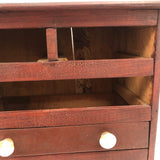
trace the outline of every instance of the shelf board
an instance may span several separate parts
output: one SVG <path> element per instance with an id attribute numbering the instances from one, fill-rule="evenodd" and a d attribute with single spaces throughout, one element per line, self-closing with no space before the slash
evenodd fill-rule
<path id="1" fill-rule="evenodd" d="M 19 128 L 42 127 L 57 126 L 76 125 L 99 124 L 105 123 L 124 122 L 128 122 L 151 121 L 151 106 L 145 104 L 141 105 L 128 105 L 119 101 L 119 97 L 115 97 L 118 95 L 111 93 L 106 94 L 92 94 L 76 95 L 42 96 L 37 96 L 30 97 L 28 102 L 21 101 L 24 97 L 10 97 L 12 98 L 7 97 L 4 108 L 6 107 L 10 107 L 10 110 L 14 110 L 17 106 L 19 109 L 21 105 L 25 104 L 26 110 L 13 111 L 0 111 L 0 119 L 4 122 L 0 124 L 0 128 Z M 20 100 L 20 104 L 16 99 L 16 98 Z"/>
<path id="2" fill-rule="evenodd" d="M 27 81 L 50 80 L 59 80 L 76 79 L 80 79 L 103 78 L 125 77 L 142 76 L 149 76 L 153 75 L 153 58 L 130 58 L 126 59 L 116 59 L 94 60 L 87 60 L 65 61 L 43 62 L 39 62 L 7 63 L 0 63 L 0 82 L 23 81 Z"/>

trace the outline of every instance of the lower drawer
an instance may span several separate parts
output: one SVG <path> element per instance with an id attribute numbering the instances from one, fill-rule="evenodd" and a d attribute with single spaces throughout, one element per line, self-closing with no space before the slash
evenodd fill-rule
<path id="1" fill-rule="evenodd" d="M 66 154 L 54 155 L 38 156 L 24 157 L 8 158 L 5 160 L 147 160 L 147 149 L 142 149 L 140 150 L 136 150 L 118 151 L 101 152 L 83 153 Z M 1 157 L 0 159 L 1 160 Z"/>
<path id="2" fill-rule="evenodd" d="M 107 131 L 112 133 L 116 136 L 117 141 L 116 145 L 110 150 L 133 149 L 148 148 L 148 144 L 149 122 L 141 122 L 139 123 L 125 123 L 103 124 L 92 125 L 76 126 L 55 127 L 45 128 L 40 128 L 20 129 L 16 129 L 0 130 L 0 140 L 7 138 L 11 138 L 14 142 L 15 151 L 10 157 L 22 156 L 41 155 L 52 154 L 69 153 L 82 152 L 105 151 L 105 149 L 100 146 L 99 141 L 101 134 Z"/>

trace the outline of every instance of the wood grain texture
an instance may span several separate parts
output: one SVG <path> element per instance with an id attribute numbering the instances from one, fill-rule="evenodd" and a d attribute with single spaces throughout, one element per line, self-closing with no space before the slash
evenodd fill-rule
<path id="1" fill-rule="evenodd" d="M 39 59 L 46 57 L 47 57 L 46 40 L 45 29 L 13 29 L 9 30 L 0 30 L 0 52 L 1 50 L 0 58 L 0 62 L 35 62 Z"/>
<path id="2" fill-rule="evenodd" d="M 148 140 L 149 122 L 140 122 L 138 123 L 120 123 L 95 125 L 75 126 L 58 127 L 44 128 L 19 129 L 0 130 L 0 139 L 5 139 L 3 138 L 9 137 L 13 139 L 15 146 L 15 151 L 12 156 L 18 156 L 41 155 L 52 154 L 63 153 L 68 153 L 96 151 L 106 151 L 99 145 L 99 138 L 103 132 L 108 131 L 115 135 L 117 139 L 117 143 L 115 147 L 109 150 L 114 150 L 144 148 L 148 148 Z"/>
<path id="3" fill-rule="evenodd" d="M 62 95 L 48 96 L 42 95 L 44 96 L 32 96 L 22 97 L 24 96 L 18 97 L 4 97 L 3 99 L 4 111 L 24 110 L 47 109 L 51 109 L 74 108 L 90 107 L 105 106 L 112 106 L 121 105 L 125 105 L 128 103 L 119 101 L 117 100 L 122 97 L 119 96 L 118 98 L 118 95 L 111 92 L 110 93 L 92 94 L 70 94 Z"/>
<path id="4" fill-rule="evenodd" d="M 138 56 L 143 57 L 149 58 L 154 57 L 155 51 L 156 32 L 156 27 L 125 27 L 121 28 L 118 28 L 114 29 L 116 30 L 115 41 L 116 41 L 115 48 L 117 45 L 117 51 L 119 51 L 122 53 L 128 53 L 128 55 Z"/>
<path id="5" fill-rule="evenodd" d="M 75 160 L 118 160 L 147 160 L 147 154 L 148 150 L 146 149 L 141 149 L 139 150 L 131 150 L 115 151 L 101 152 L 83 153 L 64 154 L 51 155 L 39 156 L 35 156 L 19 157 L 5 158 L 7 160 L 41 160 Z M 0 160 L 3 160 L 4 158 L 0 158 Z"/>
<path id="6" fill-rule="evenodd" d="M 2 97 L 25 96 L 30 96 L 47 95 L 51 95 L 68 94 L 73 94 L 75 93 L 74 82 L 73 80 L 69 80 L 65 81 L 66 80 L 63 80 L 59 81 L 40 81 L 16 82 L 10 82 L 0 83 L 1 93 L 0 91 L 1 95 L 0 96 Z"/>
<path id="7" fill-rule="evenodd" d="M 102 10 L 96 9 L 75 9 L 77 10 L 68 9 L 64 10 L 62 9 L 56 10 L 58 9 L 53 9 L 51 10 L 39 11 L 13 12 L 3 12 L 3 10 L 0 14 L 0 29 L 5 28 L 5 29 L 14 28 L 45 28 L 54 27 L 58 28 L 67 27 L 84 27 L 105 26 L 155 26 L 157 22 L 157 11 L 155 10 L 112 10 L 100 9 Z"/>
<path id="8" fill-rule="evenodd" d="M 125 100 L 128 104 L 133 105 L 133 104 L 136 105 L 143 105 L 146 103 L 144 102 L 136 95 L 128 89 L 125 87 L 118 84 L 115 84 L 114 86 L 114 90 L 122 97 L 124 98 L 122 99 L 126 99 Z"/>
<path id="9" fill-rule="evenodd" d="M 148 76 L 144 77 L 140 76 L 141 77 L 134 77 L 124 78 L 117 80 L 119 81 L 121 85 L 123 85 L 136 95 L 143 101 L 146 103 L 151 105 L 152 100 L 153 84 L 153 78 L 152 76 Z"/>
<path id="10" fill-rule="evenodd" d="M 1 67 L 0 74 L 0 82 L 15 81 L 26 81 L 47 80 L 53 80 L 74 79 L 78 79 L 99 78 L 120 77 L 143 76 L 141 75 L 146 76 L 153 75 L 153 59 L 151 58 L 144 58 L 140 59 L 125 59 L 117 60 L 119 59 L 113 60 L 103 60 L 69 61 L 65 61 L 38 63 L 0 63 L 0 69 Z"/>
<path id="11" fill-rule="evenodd" d="M 149 151 L 148 160 L 154 160 L 155 143 L 156 137 L 157 123 L 158 115 L 159 99 L 159 95 L 160 79 L 160 44 L 159 46 L 160 42 L 160 12 L 159 10 L 159 15 L 157 29 L 157 37 L 156 46 L 155 63 L 155 68 L 153 85 L 153 89 L 152 106 L 152 120 L 150 126 L 150 130 L 149 147 Z"/>
<path id="12" fill-rule="evenodd" d="M 22 111 L 12 111 L 0 112 L 0 121 L 4 123 L 0 123 L 0 127 L 1 129 L 10 128 L 20 128 L 41 127 L 57 126 L 76 125 L 80 125 L 93 124 L 104 123 L 123 122 L 127 122 L 150 121 L 151 119 L 151 107 L 146 105 L 131 105 L 127 106 L 115 106 L 99 107 L 101 106 L 87 108 L 57 109 L 44 110 Z"/>
<path id="13" fill-rule="evenodd" d="M 58 60 L 58 56 L 57 45 L 57 30 L 53 28 L 47 28 L 46 31 L 46 35 L 47 49 L 47 53 L 48 59 L 49 61 Z"/>

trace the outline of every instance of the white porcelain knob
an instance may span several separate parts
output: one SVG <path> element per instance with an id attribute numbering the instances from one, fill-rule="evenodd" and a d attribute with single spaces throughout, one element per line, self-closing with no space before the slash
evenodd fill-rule
<path id="1" fill-rule="evenodd" d="M 105 149 L 111 149 L 112 148 L 116 145 L 117 139 L 115 135 L 109 132 L 103 132 L 101 135 L 101 136 L 99 140 L 100 146 Z"/>
<path id="2" fill-rule="evenodd" d="M 11 154 L 12 156 L 12 154 L 14 151 L 14 143 L 12 139 L 8 138 L 5 139 L 1 141 L 0 142 L 0 156 L 3 157 L 9 157 Z"/>

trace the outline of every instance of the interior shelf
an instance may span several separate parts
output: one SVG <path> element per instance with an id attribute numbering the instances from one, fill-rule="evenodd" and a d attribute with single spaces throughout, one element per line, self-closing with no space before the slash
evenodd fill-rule
<path id="1" fill-rule="evenodd" d="M 0 109 L 0 119 L 4 122 L 0 124 L 0 128 L 16 128 L 39 127 L 50 126 L 73 125 L 92 124 L 103 123 L 124 122 L 147 121 L 151 121 L 151 109 L 152 87 L 152 77 L 134 77 L 128 78 L 106 79 L 89 79 L 57 81 L 48 81 L 26 82 L 10 82 L 0 83 L 1 90 Z"/>
<path id="2" fill-rule="evenodd" d="M 69 95 L 49 96 L 41 96 L 21 97 L 13 97 L 3 98 L 4 104 L 4 110 L 21 110 L 44 109 L 53 109 L 70 108 L 74 108 L 93 107 L 108 106 L 125 105 L 127 104 L 118 94 L 114 93 L 110 93 L 106 94 L 91 94 L 73 95 Z"/>
<path id="3" fill-rule="evenodd" d="M 134 105 L 138 105 L 149 106 L 146 101 L 140 98 L 143 98 L 143 95 L 138 95 L 123 85 L 120 85 L 120 83 L 115 83 L 113 86 L 113 90 L 107 93 L 92 93 L 90 90 L 89 93 L 84 93 L 87 92 L 82 90 L 82 94 L 70 94 L 50 95 L 43 95 L 23 96 L 9 96 L 1 98 L 1 110 L 8 111 L 21 110 L 25 110 L 46 109 L 54 109 L 73 108 L 94 107 L 115 106 Z"/>

